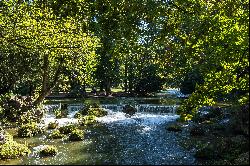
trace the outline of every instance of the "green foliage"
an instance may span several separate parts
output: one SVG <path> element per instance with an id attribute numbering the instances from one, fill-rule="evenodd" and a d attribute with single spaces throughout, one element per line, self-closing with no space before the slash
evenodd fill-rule
<path id="1" fill-rule="evenodd" d="M 17 1 L 18 0 L 10 1 L 5 0 L 1 2 L 1 9 L 0 22 L 1 26 L 0 35 L 0 54 L 5 58 L 0 61 L 1 66 L 4 70 L 0 72 L 1 83 L 0 90 L 6 93 L 13 89 L 14 85 L 20 85 L 26 82 L 30 82 L 30 88 L 36 93 L 32 94 L 35 98 L 34 104 L 39 105 L 48 94 L 56 85 L 60 86 L 67 85 L 68 80 L 70 80 L 70 75 L 64 72 L 74 70 L 78 74 L 74 76 L 81 82 L 87 83 L 92 80 L 90 76 L 93 71 L 96 60 L 95 49 L 98 45 L 99 39 L 92 34 L 91 32 L 86 30 L 86 19 L 82 19 L 82 14 L 78 14 L 66 17 L 62 17 L 57 15 L 56 9 L 50 8 L 49 4 L 53 2 L 44 4 L 37 0 L 35 0 L 30 3 Z M 79 13 L 86 9 L 86 6 L 81 6 Z M 83 4 L 79 1 L 75 6 L 80 6 Z M 11 63 L 11 58 L 15 63 Z"/>
<path id="2" fill-rule="evenodd" d="M 202 84 L 204 82 L 202 78 L 201 73 L 198 71 L 194 70 L 191 72 L 186 74 L 185 78 L 184 76 L 184 80 L 181 84 L 180 88 L 180 92 L 184 94 L 190 94 L 194 92 L 195 90 L 196 84 Z"/>
<path id="3" fill-rule="evenodd" d="M 13 140 L 13 136 L 7 133 L 6 133 L 2 136 L 4 136 L 4 142 L 3 144 L 0 140 L 0 159 L 5 159 L 18 158 L 18 157 L 27 155 L 32 152 L 28 149 L 28 148 L 26 144 L 20 144 Z"/>
<path id="4" fill-rule="evenodd" d="M 177 78 L 185 75 L 186 71 L 189 71 L 194 68 L 201 72 L 204 82 L 196 87 L 194 92 L 187 101 L 183 102 L 182 110 L 184 116 L 190 115 L 191 116 L 195 114 L 200 107 L 205 106 L 211 106 L 222 100 L 227 102 L 229 99 L 237 105 L 243 105 L 249 102 L 249 76 L 248 72 L 249 64 L 249 24 L 248 26 L 249 16 L 249 2 L 245 0 L 243 1 L 216 1 L 212 2 L 208 1 L 190 1 L 187 3 L 181 0 L 177 0 L 170 5 L 177 10 L 171 10 L 169 14 L 172 15 L 170 21 L 166 22 L 166 27 L 180 27 L 173 30 L 175 41 L 168 46 L 175 46 L 169 53 L 172 57 L 168 59 L 174 59 L 173 64 L 174 67 L 172 72 L 176 74 L 172 74 L 173 78 Z"/>
<path id="5" fill-rule="evenodd" d="M 44 133 L 44 129 L 38 126 L 37 123 L 32 122 L 32 123 L 25 124 L 20 126 L 18 129 L 18 137 L 32 137 L 38 134 Z"/>
<path id="6" fill-rule="evenodd" d="M 47 145 L 39 152 L 40 156 L 44 157 L 49 156 L 55 156 L 58 152 L 57 148 L 55 146 L 51 145 Z"/>
<path id="7" fill-rule="evenodd" d="M 147 66 L 142 69 L 142 74 L 141 72 L 142 77 L 138 79 L 136 84 L 135 87 L 135 92 L 139 94 L 144 95 L 148 93 L 157 92 L 162 89 L 163 81 L 163 79 L 159 76 L 157 71 L 158 67 L 157 65 L 150 65 L 148 66 Z"/>
<path id="8" fill-rule="evenodd" d="M 4 117 L 7 121 L 14 122 L 18 122 L 16 123 L 22 124 L 34 122 L 39 122 L 41 119 L 44 113 L 44 111 L 42 108 L 36 107 L 38 108 L 33 108 L 32 102 L 32 98 L 30 97 L 15 96 L 15 97 L 6 95 L 8 96 L 4 96 L 1 98 L 0 103 L 2 112 L 0 114 L 4 120 Z"/>
<path id="9" fill-rule="evenodd" d="M 79 141 L 83 140 L 84 134 L 84 132 L 83 131 L 79 129 L 76 129 L 72 131 L 69 136 L 69 140 L 72 141 Z"/>
<path id="10" fill-rule="evenodd" d="M 215 104 L 219 101 L 234 101 L 236 105 L 244 105 L 249 103 L 249 10 L 249 2 L 245 0 L 206 1 L 200 0 L 195 1 L 191 0 L 150 1 L 140 0 L 131 2 L 123 1 L 105 1 L 100 0 L 90 1 L 68 1 L 62 2 L 49 0 L 45 3 L 37 0 L 30 2 L 15 0 L 11 1 L 1 0 L 0 28 L 0 94 L 6 94 L 12 91 L 19 94 L 26 94 L 34 96 L 33 107 L 38 106 L 55 87 L 64 91 L 71 90 L 78 95 L 85 91 L 87 85 L 100 85 L 100 89 L 106 91 L 106 95 L 110 94 L 111 87 L 121 85 L 126 92 L 136 92 L 144 95 L 148 93 L 160 90 L 165 80 L 167 86 L 181 87 L 182 93 L 192 93 L 189 99 L 184 102 L 180 109 L 182 120 L 189 119 L 203 106 L 210 106 Z M 6 109 L 2 106 L 1 114 L 15 121 L 21 114 L 20 110 L 12 108 Z"/>
<path id="11" fill-rule="evenodd" d="M 61 134 L 60 130 L 56 129 L 57 130 L 53 130 L 52 133 L 48 135 L 48 139 L 49 138 L 55 139 L 62 138 L 66 135 L 62 134 Z"/>

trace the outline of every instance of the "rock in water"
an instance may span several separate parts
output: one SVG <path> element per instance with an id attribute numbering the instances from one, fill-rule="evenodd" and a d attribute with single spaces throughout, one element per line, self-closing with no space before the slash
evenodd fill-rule
<path id="1" fill-rule="evenodd" d="M 135 114 L 136 110 L 135 108 L 129 105 L 125 105 L 122 111 L 123 112 L 130 115 L 131 116 Z"/>

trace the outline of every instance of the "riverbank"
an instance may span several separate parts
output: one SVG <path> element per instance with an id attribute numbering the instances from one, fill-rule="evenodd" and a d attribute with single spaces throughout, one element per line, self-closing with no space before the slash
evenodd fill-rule
<path id="1" fill-rule="evenodd" d="M 229 107 L 222 108 L 218 107 L 211 107 L 205 110 L 201 110 L 193 120 L 187 123 L 185 122 L 176 122 L 170 127 L 167 129 L 174 131 L 187 133 L 179 141 L 184 148 L 193 152 L 196 159 L 196 164 L 199 165 L 249 165 L 249 115 L 248 106 L 239 108 Z"/>

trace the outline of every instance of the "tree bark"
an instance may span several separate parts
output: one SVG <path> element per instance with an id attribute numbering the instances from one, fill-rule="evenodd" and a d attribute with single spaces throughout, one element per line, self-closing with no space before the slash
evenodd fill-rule
<path id="1" fill-rule="evenodd" d="M 125 64 L 125 73 L 124 86 L 125 92 L 129 91 L 128 90 L 128 68 L 127 70 L 128 66 L 127 61 Z"/>
<path id="2" fill-rule="evenodd" d="M 36 106 L 37 106 L 42 103 L 46 96 L 50 94 L 54 87 L 58 84 L 59 80 L 59 77 L 61 73 L 61 69 L 62 61 L 60 61 L 56 71 L 55 74 L 53 81 L 50 85 L 49 82 L 49 62 L 48 55 L 45 55 L 44 57 L 43 74 L 43 79 L 42 90 L 38 97 L 34 102 L 33 105 Z"/>

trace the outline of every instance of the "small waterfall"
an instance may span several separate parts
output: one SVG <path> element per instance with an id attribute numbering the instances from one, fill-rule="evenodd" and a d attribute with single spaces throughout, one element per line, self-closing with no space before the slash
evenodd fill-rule
<path id="1" fill-rule="evenodd" d="M 145 121 L 152 121 L 152 123 L 156 121 L 158 122 L 163 121 L 163 122 L 178 118 L 178 115 L 176 115 L 176 110 L 178 107 L 178 105 L 164 105 L 142 104 L 137 105 L 133 106 L 135 107 L 137 111 L 133 117 L 128 118 L 122 111 L 125 106 L 125 104 L 102 104 L 104 105 L 100 105 L 100 106 L 108 111 L 108 116 L 103 117 L 98 119 L 103 122 L 106 123 L 106 121 L 111 122 L 132 123 L 137 122 L 138 119 Z M 49 122 L 58 121 L 60 126 L 70 123 L 77 123 L 78 121 L 74 116 L 77 112 L 85 107 L 83 104 L 70 104 L 67 106 L 68 112 L 68 114 L 66 118 L 56 119 L 54 114 L 54 110 L 60 108 L 59 104 L 57 105 L 48 105 L 44 107 L 48 110 L 48 112 L 43 119 L 46 126 Z"/>
<path id="2" fill-rule="evenodd" d="M 141 104 L 139 105 L 135 105 L 135 107 L 137 111 L 137 112 L 141 112 L 158 113 L 167 113 L 176 114 L 176 110 L 178 107 L 178 105 L 159 105 L 145 104 Z M 105 105 L 101 105 L 102 108 L 108 109 L 110 110 L 119 112 L 122 111 L 125 105 L 106 104 Z"/>

